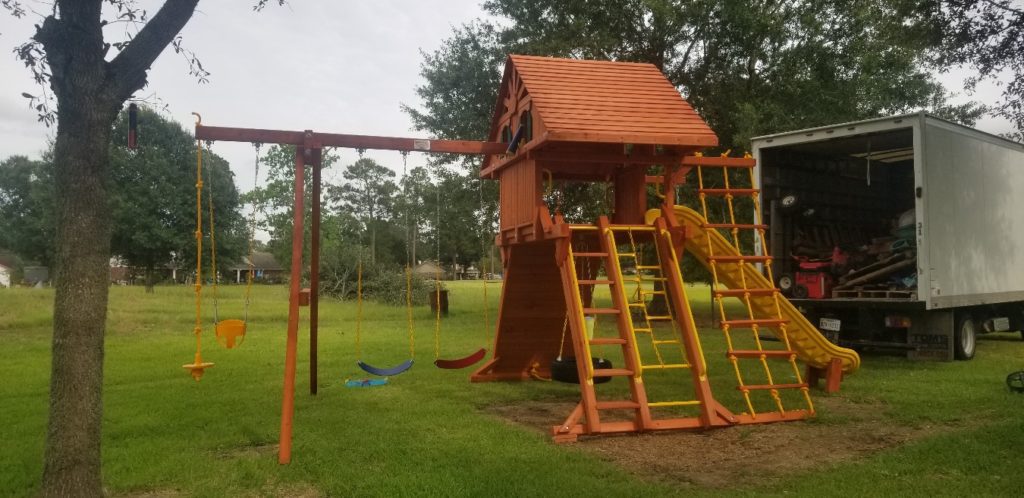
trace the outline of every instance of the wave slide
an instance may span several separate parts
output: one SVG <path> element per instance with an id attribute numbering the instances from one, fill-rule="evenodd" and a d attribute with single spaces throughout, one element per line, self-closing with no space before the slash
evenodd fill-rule
<path id="1" fill-rule="evenodd" d="M 853 373 L 860 367 L 860 357 L 855 351 L 835 345 L 823 336 L 788 299 L 779 296 L 778 301 L 782 319 L 787 320 L 787 330 L 791 346 L 801 360 L 815 368 L 826 368 L 835 357 L 841 361 L 843 373 Z M 718 230 L 704 228 L 706 221 L 700 213 L 682 206 L 675 206 L 675 216 L 679 223 L 687 227 L 689 236 L 685 243 L 686 250 L 694 255 L 704 266 L 709 267 L 708 236 L 716 256 L 741 256 L 739 252 Z M 753 265 L 723 264 L 719 263 L 718 281 L 731 289 L 743 289 L 742 276 L 746 279 L 748 288 L 774 288 L 773 284 Z M 776 318 L 775 298 L 771 296 L 750 296 L 751 308 L 756 318 Z M 777 336 L 781 336 L 779 329 L 771 328 Z M 741 276 L 740 267 L 745 274 Z"/>

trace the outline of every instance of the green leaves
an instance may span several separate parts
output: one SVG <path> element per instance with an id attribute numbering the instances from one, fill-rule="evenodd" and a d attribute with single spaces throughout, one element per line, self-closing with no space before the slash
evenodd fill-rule
<path id="1" fill-rule="evenodd" d="M 417 128 L 445 138 L 480 139 L 489 128 L 505 53 L 513 53 L 650 62 L 661 68 L 718 134 L 723 148 L 746 149 L 752 136 L 921 109 L 940 109 L 947 95 L 929 73 L 925 51 L 934 44 L 929 17 L 923 15 L 918 1 L 861 1 L 789 0 L 769 2 L 738 2 L 651 0 L 568 2 L 551 3 L 539 0 L 488 0 L 483 7 L 500 21 L 479 21 L 457 28 L 436 52 L 425 54 L 422 73 L 425 83 L 417 88 L 424 110 L 406 109 Z M 970 121 L 971 112 L 953 115 Z"/>
<path id="2" fill-rule="evenodd" d="M 112 251 L 133 266 L 150 269 L 173 262 L 183 268 L 195 267 L 195 242 L 193 234 L 196 223 L 195 186 L 196 151 L 194 138 L 180 124 L 142 106 L 139 113 L 139 147 L 134 152 L 119 142 L 111 146 L 110 188 L 113 219 Z M 248 232 L 241 215 L 239 194 L 227 161 L 208 150 L 203 151 L 204 180 L 203 204 L 204 258 L 209 263 L 210 232 L 209 203 L 212 197 L 217 243 L 217 262 L 222 272 L 232 263 L 237 262 L 247 245 Z M 122 112 L 114 126 L 114 137 L 127 137 L 127 112 Z"/>

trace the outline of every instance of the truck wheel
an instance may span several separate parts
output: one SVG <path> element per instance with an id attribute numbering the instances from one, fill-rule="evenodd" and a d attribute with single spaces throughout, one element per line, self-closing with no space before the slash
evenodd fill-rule
<path id="1" fill-rule="evenodd" d="M 958 315 L 956 326 L 954 333 L 954 355 L 957 360 L 971 360 L 975 355 L 977 330 L 977 325 L 970 314 L 964 313 Z"/>
<path id="2" fill-rule="evenodd" d="M 804 299 L 808 297 L 809 293 L 808 289 L 802 285 L 797 285 L 793 288 L 792 293 L 793 297 L 799 299 Z"/>

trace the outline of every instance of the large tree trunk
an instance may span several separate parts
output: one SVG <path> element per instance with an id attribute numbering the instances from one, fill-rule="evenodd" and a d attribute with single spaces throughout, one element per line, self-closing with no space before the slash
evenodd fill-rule
<path id="1" fill-rule="evenodd" d="M 101 496 L 100 447 L 105 322 L 108 296 L 111 225 L 106 186 L 110 129 L 116 114 L 115 110 L 86 96 L 62 99 L 54 155 L 57 198 L 56 268 L 49 420 L 42 491 L 48 496 Z"/>
<path id="2" fill-rule="evenodd" d="M 109 135 L 118 110 L 133 93 L 146 85 L 146 73 L 154 60 L 188 21 L 198 0 L 167 0 L 150 20 L 110 62 L 105 59 L 110 46 L 103 40 L 102 0 L 58 0 L 56 12 L 38 25 L 34 39 L 42 45 L 50 71 L 49 82 L 57 101 L 57 134 L 54 149 L 56 205 L 55 289 L 49 418 L 46 437 L 42 492 L 44 496 L 102 496 L 101 451 L 102 396 L 105 322 L 108 296 L 111 223 L 107 196 Z"/>

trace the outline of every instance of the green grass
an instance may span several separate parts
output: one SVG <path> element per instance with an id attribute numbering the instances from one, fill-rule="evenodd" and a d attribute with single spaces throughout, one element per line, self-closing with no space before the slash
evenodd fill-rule
<path id="1" fill-rule="evenodd" d="M 468 371 L 446 371 L 433 368 L 433 318 L 426 308 L 416 308 L 416 366 L 384 388 L 346 389 L 344 379 L 359 376 L 354 357 L 355 305 L 328 300 L 321 304 L 320 395 L 308 396 L 307 336 L 301 328 L 293 464 L 276 465 L 287 298 L 285 287 L 256 287 L 247 340 L 238 350 L 224 351 L 205 334 L 204 358 L 217 364 L 196 384 L 179 366 L 192 360 L 193 297 L 187 287 L 160 287 L 149 296 L 140 288 L 112 288 L 107 337 L 104 408 L 104 481 L 110 493 L 175 492 L 189 496 L 325 494 L 332 496 L 527 496 L 669 496 L 684 493 L 721 496 L 726 491 L 697 489 L 687 484 L 641 478 L 587 451 L 586 444 L 556 446 L 541 432 L 504 421 L 486 410 L 492 406 L 577 398 L 573 386 L 554 383 L 468 383 Z M 978 358 L 971 362 L 917 363 L 894 357 L 866 356 L 862 370 L 845 381 L 840 395 L 883 424 L 932 428 L 927 437 L 854 460 L 773 480 L 763 487 L 732 489 L 733 493 L 968 495 L 1010 495 L 1023 487 L 1024 422 L 1019 419 L 1024 397 L 1008 393 L 1002 383 L 1007 372 L 1024 367 L 1024 346 L 1015 335 L 979 341 Z M 46 420 L 52 297 L 50 290 L 0 290 L 0 334 L 6 357 L 0 368 L 0 496 L 29 496 L 38 489 Z M 442 324 L 442 357 L 463 356 L 488 342 L 479 283 L 450 283 L 452 311 Z M 404 309 L 367 303 L 364 310 L 363 358 L 373 364 L 392 365 L 408 357 Z M 718 331 L 701 331 L 717 395 L 730 407 L 741 401 L 730 385 L 731 367 L 720 357 L 724 347 Z M 686 385 L 677 374 L 647 376 L 651 396 L 669 397 Z M 220 318 L 241 317 L 241 287 L 221 288 Z M 814 424 L 843 426 L 852 416 L 822 409 Z M 690 296 L 697 314 L 708 314 L 707 291 L 694 287 Z M 490 318 L 497 317 L 498 285 L 489 286 Z"/>

